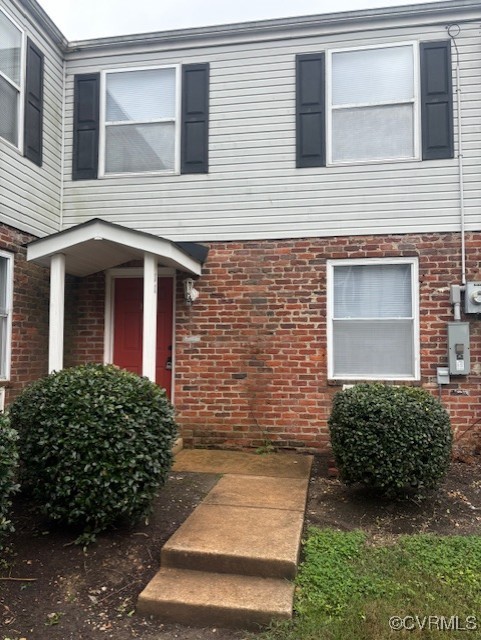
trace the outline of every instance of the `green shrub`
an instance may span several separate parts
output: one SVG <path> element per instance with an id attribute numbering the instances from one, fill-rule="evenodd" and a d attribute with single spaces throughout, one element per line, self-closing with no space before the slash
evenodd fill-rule
<path id="1" fill-rule="evenodd" d="M 15 481 L 17 464 L 18 460 L 17 443 L 18 436 L 15 430 L 10 427 L 10 423 L 8 417 L 4 414 L 0 414 L 0 550 L 2 547 L 1 537 L 14 530 L 11 522 L 8 518 L 9 510 L 11 506 L 11 496 L 18 488 Z"/>
<path id="2" fill-rule="evenodd" d="M 10 408 L 11 422 L 20 432 L 21 479 L 25 487 L 30 490 L 42 513 L 51 520 L 80 527 L 88 534 L 104 530 L 121 519 L 136 520 L 147 512 L 160 486 L 164 483 L 172 463 L 171 449 L 176 433 L 173 411 L 164 391 L 148 380 L 110 365 L 85 365 L 54 373 L 27 387 Z"/>
<path id="3" fill-rule="evenodd" d="M 451 453 L 452 437 L 449 416 L 438 400 L 421 388 L 376 384 L 361 384 L 336 394 L 329 423 L 333 452 L 343 481 L 347 484 L 361 483 L 390 496 L 413 492 L 419 495 L 423 490 L 435 488 L 447 471 Z"/>

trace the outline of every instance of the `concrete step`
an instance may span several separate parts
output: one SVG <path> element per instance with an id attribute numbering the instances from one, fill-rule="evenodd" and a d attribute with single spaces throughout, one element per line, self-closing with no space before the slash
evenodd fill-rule
<path id="1" fill-rule="evenodd" d="M 303 510 L 292 510 L 273 508 L 258 508 L 205 503 L 197 508 L 165 544 L 161 552 L 161 566 L 189 570 L 248 575 L 269 578 L 293 579 L 296 573 L 303 523 Z"/>
<path id="2" fill-rule="evenodd" d="M 194 626 L 211 626 L 252 629 L 267 625 L 273 620 L 291 619 L 294 588 L 293 584 L 283 580 L 239 575 L 232 575 L 167 568 L 162 568 L 139 596 L 137 609 L 139 613 L 153 616 L 166 623 L 177 623 Z"/>

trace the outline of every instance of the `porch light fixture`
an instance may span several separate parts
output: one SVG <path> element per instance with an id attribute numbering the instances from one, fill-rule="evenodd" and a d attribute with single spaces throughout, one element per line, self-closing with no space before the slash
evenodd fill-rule
<path id="1" fill-rule="evenodd" d="M 184 289 L 184 296 L 186 305 L 190 305 L 197 300 L 199 296 L 199 292 L 195 289 L 194 284 L 194 280 L 191 278 L 187 278 L 183 281 Z"/>

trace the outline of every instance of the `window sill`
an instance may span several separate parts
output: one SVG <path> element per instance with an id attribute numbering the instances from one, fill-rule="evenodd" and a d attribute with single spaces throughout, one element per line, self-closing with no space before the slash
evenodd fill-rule
<path id="1" fill-rule="evenodd" d="M 15 145 L 6 139 L 2 137 L 0 137 L 0 143 L 4 144 L 5 145 L 12 150 L 17 153 L 22 157 L 23 157 L 23 153 L 20 147 Z"/>
<path id="2" fill-rule="evenodd" d="M 341 162 L 330 162 L 326 163 L 326 167 L 329 168 L 345 167 L 354 166 L 366 166 L 391 164 L 423 162 L 421 157 L 415 157 L 413 158 L 407 158 L 389 159 L 381 160 L 383 159 L 371 160 L 361 160 Z"/>
<path id="3" fill-rule="evenodd" d="M 421 384 L 421 379 L 418 377 L 391 377 L 387 376 L 371 377 L 366 376 L 360 377 L 329 377 L 327 381 L 327 385 L 334 386 L 353 385 L 357 384 L 377 382 L 394 383 L 412 383 Z"/>
<path id="4" fill-rule="evenodd" d="M 180 171 L 173 171 L 138 172 L 126 173 L 112 173 L 99 175 L 98 179 L 103 180 L 123 178 L 138 177 L 153 177 L 172 176 L 176 176 L 181 175 Z"/>

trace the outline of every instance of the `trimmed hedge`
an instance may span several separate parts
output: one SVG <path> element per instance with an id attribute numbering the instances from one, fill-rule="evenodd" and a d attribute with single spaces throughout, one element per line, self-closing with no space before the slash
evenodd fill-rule
<path id="1" fill-rule="evenodd" d="M 11 504 L 11 496 L 15 493 L 18 488 L 16 481 L 16 473 L 18 460 L 17 443 L 18 436 L 16 431 L 10 427 L 10 423 L 8 418 L 3 412 L 0 416 L 0 551 L 2 548 L 2 538 L 8 533 L 13 532 L 13 526 L 8 517 Z"/>
<path id="2" fill-rule="evenodd" d="M 23 484 L 30 490 L 42 513 L 51 520 L 80 527 L 87 533 L 96 533 L 106 529 L 121 519 L 136 520 L 147 512 L 159 488 L 165 481 L 172 463 L 172 446 L 177 433 L 172 407 L 163 390 L 148 380 L 110 365 L 84 365 L 54 373 L 30 385 L 14 402 L 10 408 L 11 422 L 20 432 L 21 479 Z"/>
<path id="3" fill-rule="evenodd" d="M 337 394 L 334 399 L 329 425 L 334 456 L 342 479 L 348 485 L 360 483 L 390 496 L 402 495 L 411 492 L 417 494 L 437 486 L 447 471 L 451 455 L 452 437 L 449 415 L 438 400 L 422 388 L 376 384 L 360 384 Z"/>

